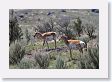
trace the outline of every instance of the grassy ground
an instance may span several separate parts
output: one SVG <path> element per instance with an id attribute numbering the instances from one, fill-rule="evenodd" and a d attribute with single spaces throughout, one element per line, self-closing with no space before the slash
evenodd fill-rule
<path id="1" fill-rule="evenodd" d="M 45 46 L 42 46 L 42 41 L 40 42 L 41 41 L 37 42 L 34 44 L 29 44 L 25 46 L 26 54 L 23 59 L 27 56 L 28 58 L 30 53 L 30 57 L 29 60 L 33 59 L 33 61 L 35 61 L 34 57 L 36 56 L 33 54 L 36 50 L 38 50 L 43 53 L 48 52 L 50 56 L 50 60 L 49 64 L 48 69 L 56 69 L 56 65 L 55 67 L 56 63 L 56 60 L 59 55 L 66 64 L 69 69 L 74 69 L 78 68 L 77 63 L 76 65 L 77 60 L 78 62 L 81 55 L 81 53 L 77 50 L 72 50 L 72 53 L 74 60 L 70 60 L 70 54 L 68 49 L 64 43 L 63 41 L 58 41 L 57 44 L 57 49 L 54 49 L 54 42 L 50 42 L 49 44 L 49 48 L 48 50 L 46 43 Z M 10 68 L 13 69 L 11 68 L 15 69 L 18 69 L 19 68 L 18 65 L 11 65 Z M 37 66 L 33 67 L 33 69 L 38 67 L 35 67 Z M 85 51 L 84 53 L 86 53 Z"/>

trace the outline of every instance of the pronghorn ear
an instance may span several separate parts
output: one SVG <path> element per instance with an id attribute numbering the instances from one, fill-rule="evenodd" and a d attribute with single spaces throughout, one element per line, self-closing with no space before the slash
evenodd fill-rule
<path id="1" fill-rule="evenodd" d="M 39 30 L 35 30 L 35 33 L 39 32 L 37 31 Z"/>
<path id="2" fill-rule="evenodd" d="M 37 32 L 34 33 L 34 34 L 35 35 Z"/>
<path id="3" fill-rule="evenodd" d="M 35 31 L 33 36 L 35 37 L 37 32 L 36 33 Z"/>

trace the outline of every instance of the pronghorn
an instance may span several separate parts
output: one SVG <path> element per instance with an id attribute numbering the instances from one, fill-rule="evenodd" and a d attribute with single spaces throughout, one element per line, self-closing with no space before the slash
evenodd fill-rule
<path id="1" fill-rule="evenodd" d="M 42 40 L 43 38 L 43 47 L 46 41 L 47 45 L 48 49 L 49 49 L 48 41 L 54 40 L 55 44 L 55 50 L 56 48 L 56 32 L 46 32 L 44 33 L 36 32 L 34 36 L 35 37 L 36 35 L 37 39 L 39 36 Z"/>
<path id="2" fill-rule="evenodd" d="M 80 40 L 71 40 L 73 39 L 68 40 L 67 37 L 67 36 L 62 35 L 59 39 L 59 40 L 62 39 L 69 49 L 70 50 L 70 54 L 71 60 L 72 58 L 73 60 L 72 55 L 71 49 L 73 48 L 78 49 L 82 54 L 83 52 L 83 48 L 87 47 L 86 46 L 84 42 Z"/>

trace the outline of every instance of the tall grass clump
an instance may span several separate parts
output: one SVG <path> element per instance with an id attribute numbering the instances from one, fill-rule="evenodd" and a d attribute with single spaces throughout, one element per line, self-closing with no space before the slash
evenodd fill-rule
<path id="1" fill-rule="evenodd" d="M 99 48 L 98 47 L 96 48 L 92 48 L 94 49 L 89 48 L 88 51 L 88 55 L 90 56 L 91 62 L 93 62 L 95 68 L 98 69 L 99 69 Z"/>
<path id="2" fill-rule="evenodd" d="M 28 29 L 25 30 L 25 36 L 27 41 L 27 45 L 30 40 L 30 35 Z"/>
<path id="3" fill-rule="evenodd" d="M 64 61 L 61 57 L 62 56 L 58 56 L 56 60 L 56 69 L 66 69 L 67 67 Z"/>
<path id="4" fill-rule="evenodd" d="M 71 19 L 64 17 L 66 18 L 61 18 L 61 19 L 57 21 L 59 22 L 57 22 L 60 27 L 59 29 L 60 31 L 64 31 L 67 32 L 69 28 L 70 20 Z"/>
<path id="5" fill-rule="evenodd" d="M 95 35 L 94 35 L 96 28 L 91 24 L 86 24 L 85 27 L 85 32 L 89 37 L 90 39 L 95 38 Z"/>
<path id="6" fill-rule="evenodd" d="M 78 36 L 81 36 L 81 34 L 83 31 L 82 20 L 78 17 L 74 23 L 73 29 L 75 30 L 73 31 L 76 31 Z"/>
<path id="7" fill-rule="evenodd" d="M 36 62 L 39 66 L 39 67 L 43 69 L 47 69 L 49 65 L 50 59 L 50 58 L 49 54 L 44 52 L 45 53 L 39 52 L 35 52 L 35 58 Z"/>
<path id="8" fill-rule="evenodd" d="M 9 64 L 15 64 L 19 63 L 24 56 L 25 54 L 25 50 L 23 46 L 22 46 L 20 42 L 16 41 L 16 42 L 11 44 L 9 50 Z"/>
<path id="9" fill-rule="evenodd" d="M 71 28 L 70 27 L 70 18 L 65 18 L 67 17 L 63 18 L 59 20 L 58 19 L 57 25 L 58 23 L 59 27 L 57 27 L 59 33 L 65 34 L 66 35 L 68 39 L 73 39 L 74 38 L 74 34 Z"/>
<path id="10" fill-rule="evenodd" d="M 9 24 L 9 46 L 13 41 L 20 40 L 22 35 L 23 35 L 21 28 L 20 29 L 19 24 L 16 16 L 15 15 L 14 10 L 10 10 L 10 14 L 9 17 L 10 15 Z"/>
<path id="11" fill-rule="evenodd" d="M 41 23 L 40 21 L 38 24 L 36 29 L 35 27 L 35 31 L 38 31 L 42 33 L 47 32 L 54 31 L 54 25 L 55 27 L 53 19 L 51 17 L 48 21 L 44 21 Z"/>
<path id="12" fill-rule="evenodd" d="M 81 57 L 79 62 L 78 65 L 80 69 L 99 69 L 99 51 L 98 47 L 96 48 L 88 48 L 88 53 L 85 55 L 84 55 Z"/>
<path id="13" fill-rule="evenodd" d="M 22 69 L 31 69 L 35 68 L 36 64 L 36 62 L 32 59 L 27 58 L 23 58 L 18 65 L 19 68 Z"/>

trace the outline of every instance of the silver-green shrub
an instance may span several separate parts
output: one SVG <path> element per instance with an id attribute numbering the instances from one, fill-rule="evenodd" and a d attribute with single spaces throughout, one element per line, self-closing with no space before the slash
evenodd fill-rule
<path id="1" fill-rule="evenodd" d="M 94 67 L 97 69 L 99 68 L 99 48 L 92 48 L 94 49 L 89 48 L 88 51 L 88 55 L 90 56 L 91 62 L 93 62 Z"/>
<path id="2" fill-rule="evenodd" d="M 94 26 L 91 24 L 86 24 L 85 27 L 85 31 L 87 35 L 88 35 L 90 39 L 94 38 L 96 36 L 94 34 L 96 29 L 95 26 Z"/>
<path id="3" fill-rule="evenodd" d="M 36 62 L 39 66 L 41 69 L 45 69 L 48 68 L 50 60 L 50 57 L 48 53 L 44 52 L 45 53 L 39 52 L 35 52 L 35 58 Z"/>
<path id="4" fill-rule="evenodd" d="M 83 31 L 82 20 L 78 17 L 76 21 L 74 21 L 74 26 L 73 27 L 74 31 L 76 31 L 78 36 L 81 36 L 81 34 Z"/>
<path id="5" fill-rule="evenodd" d="M 16 16 L 15 17 L 15 13 L 13 9 L 9 10 L 10 14 L 9 15 L 10 19 L 9 17 L 9 46 L 13 41 L 20 40 L 21 39 L 23 35 L 22 30 L 19 26 L 18 20 Z"/>
<path id="6" fill-rule="evenodd" d="M 18 65 L 19 68 L 22 69 L 34 69 L 36 65 L 36 64 L 35 60 L 27 58 L 23 58 Z"/>
<path id="7" fill-rule="evenodd" d="M 30 35 L 28 29 L 25 30 L 25 36 L 27 41 L 27 45 L 30 40 Z"/>
<path id="8" fill-rule="evenodd" d="M 62 56 L 58 56 L 56 60 L 56 69 L 66 69 L 67 67 L 64 61 L 61 57 Z"/>
<path id="9" fill-rule="evenodd" d="M 99 48 L 97 47 L 95 48 L 88 48 L 88 53 L 82 56 L 81 57 L 79 62 L 78 65 L 80 69 L 99 69 Z"/>
<path id="10" fill-rule="evenodd" d="M 16 41 L 10 45 L 9 50 L 9 64 L 15 64 L 19 63 L 24 56 L 25 54 L 25 50 L 23 46 L 22 46 L 20 42 Z"/>

